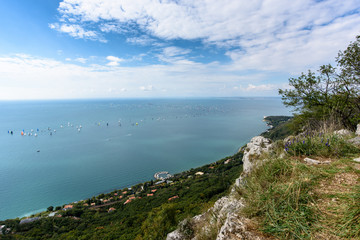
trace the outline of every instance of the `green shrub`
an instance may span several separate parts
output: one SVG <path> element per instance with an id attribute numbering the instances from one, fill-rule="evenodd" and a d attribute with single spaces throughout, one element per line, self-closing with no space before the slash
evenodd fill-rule
<path id="1" fill-rule="evenodd" d="M 312 133 L 308 133 L 301 136 L 295 137 L 289 140 L 285 144 L 285 150 L 289 155 L 294 156 L 311 156 L 334 157 L 342 157 L 347 156 L 351 154 L 359 153 L 360 150 L 345 140 L 343 137 L 332 134 Z"/>

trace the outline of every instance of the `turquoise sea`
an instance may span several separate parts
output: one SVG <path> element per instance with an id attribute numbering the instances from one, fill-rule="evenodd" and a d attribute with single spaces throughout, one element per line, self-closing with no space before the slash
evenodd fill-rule
<path id="1" fill-rule="evenodd" d="M 213 98 L 209 99 L 145 99 L 111 100 L 27 101 L 0 101 L 0 220 L 19 217 L 44 210 L 51 205 L 56 206 L 86 198 L 153 179 L 154 172 L 168 171 L 172 174 L 203 165 L 233 154 L 254 136 L 266 130 L 266 125 L 262 120 L 265 115 L 289 115 L 289 111 L 282 104 L 280 98 Z"/>

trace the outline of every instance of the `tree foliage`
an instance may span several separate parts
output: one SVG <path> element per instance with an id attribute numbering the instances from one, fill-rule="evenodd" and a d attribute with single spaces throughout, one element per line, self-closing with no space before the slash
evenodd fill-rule
<path id="1" fill-rule="evenodd" d="M 4 225 L 12 231 L 6 235 L 1 235 L 0 239 L 102 239 L 134 239 L 139 240 L 143 239 L 150 240 L 165 239 L 167 234 L 177 228 L 179 222 L 185 219 L 190 218 L 203 212 L 219 198 L 225 195 L 242 169 L 242 160 L 243 153 L 239 152 L 232 156 L 207 165 L 176 174 L 171 178 L 169 183 L 157 184 L 151 181 L 128 188 L 115 190 L 109 193 L 103 194 L 72 204 L 73 208 L 65 211 L 56 206 L 57 211 L 55 216 L 48 216 L 50 212 L 43 212 L 36 215 L 39 219 L 30 223 L 20 224 L 20 219 L 11 219 L 4 221 L 0 221 L 0 225 Z M 110 205 L 103 203 L 99 198 L 110 200 Z M 131 202 L 124 204 L 131 197 L 135 197 Z M 204 172 L 202 176 L 195 175 L 199 171 Z M 114 207 L 115 211 L 109 211 L 110 207 Z"/>
<path id="2" fill-rule="evenodd" d="M 308 123 L 316 122 L 320 120 L 331 120 L 349 129 L 355 129 L 356 125 L 360 119 L 360 36 L 356 36 L 356 41 L 351 43 L 345 51 L 340 51 L 336 60 L 338 68 L 335 68 L 329 64 L 320 67 L 317 74 L 309 70 L 307 74 L 303 73 L 297 78 L 289 78 L 290 89 L 280 89 L 279 93 L 282 97 L 283 102 L 286 106 L 293 107 L 297 114 L 298 125 L 304 125 L 304 121 Z"/>

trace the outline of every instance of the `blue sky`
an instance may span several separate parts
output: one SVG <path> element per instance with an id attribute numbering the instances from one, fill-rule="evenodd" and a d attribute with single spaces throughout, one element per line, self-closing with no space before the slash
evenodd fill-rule
<path id="1" fill-rule="evenodd" d="M 216 97 L 239 96 L 277 96 L 277 88 L 287 88 L 288 79 L 310 69 L 315 70 L 322 64 L 333 63 L 338 51 L 343 49 L 360 34 L 360 1 L 356 0 L 339 1 L 335 0 L 256 0 L 252 1 L 240 0 L 161 0 L 65 0 L 61 1 L 27 0 L 2 0 L 0 7 L 0 100 L 23 99 L 121 98 L 138 97 Z"/>

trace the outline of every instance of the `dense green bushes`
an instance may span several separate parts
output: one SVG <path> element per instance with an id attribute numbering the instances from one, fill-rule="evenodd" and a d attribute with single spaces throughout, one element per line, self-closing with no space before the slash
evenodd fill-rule
<path id="1" fill-rule="evenodd" d="M 289 138 L 285 145 L 285 150 L 289 155 L 294 156 L 307 156 L 330 157 L 342 157 L 346 156 L 350 154 L 360 153 L 360 150 L 350 143 L 343 137 L 333 134 L 326 133 L 310 132 L 312 133 L 307 133 L 294 137 Z"/>
<path id="2" fill-rule="evenodd" d="M 103 194 L 77 203 L 73 203 L 74 208 L 66 211 L 58 211 L 54 217 L 47 217 L 49 212 L 41 213 L 42 218 L 31 223 L 19 224 L 20 220 L 12 220 L 0 221 L 0 225 L 5 225 L 11 228 L 14 233 L 2 237 L 6 239 L 18 238 L 35 239 L 164 239 L 167 233 L 175 229 L 179 222 L 202 212 L 220 197 L 226 194 L 229 188 L 240 174 L 242 167 L 242 153 L 238 153 L 233 156 L 225 158 L 217 162 L 177 174 L 171 179 L 172 183 L 155 185 L 153 181 L 137 185 L 129 189 L 117 190 L 107 194 Z M 113 198 L 111 205 L 105 206 L 101 200 Z M 113 199 L 124 191 L 128 191 L 121 200 Z M 124 202 L 132 196 L 136 198 L 124 206 Z M 92 207 L 83 205 L 92 203 L 101 204 Z M 153 196 L 147 196 L 151 191 L 157 189 Z M 108 212 L 110 207 L 115 207 L 116 211 Z M 195 175 L 195 172 L 204 172 L 202 176 Z M 179 198 L 168 199 L 177 195 Z"/>
<path id="3" fill-rule="evenodd" d="M 261 135 L 274 141 L 277 140 L 282 139 L 288 136 L 293 134 L 293 131 L 291 126 L 293 117 L 285 116 L 268 116 L 264 118 L 264 119 L 271 128 L 265 132 L 264 131 Z"/>

